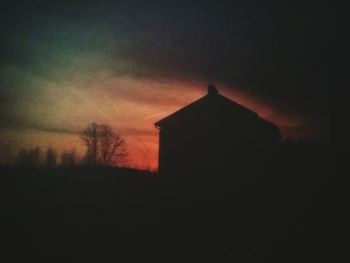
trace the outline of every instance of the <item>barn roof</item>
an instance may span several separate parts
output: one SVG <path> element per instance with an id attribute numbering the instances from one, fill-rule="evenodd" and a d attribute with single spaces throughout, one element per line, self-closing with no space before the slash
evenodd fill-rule
<path id="1" fill-rule="evenodd" d="M 256 113 L 245 107 L 219 94 L 215 87 L 212 85 L 208 85 L 208 94 L 155 123 L 155 127 L 160 129 L 169 126 L 186 123 L 186 124 L 196 122 L 205 119 L 219 119 L 228 122 L 236 121 L 243 122 L 253 122 L 262 128 L 268 130 L 278 138 L 281 138 L 281 134 L 277 126 L 259 117 Z"/>
<path id="2" fill-rule="evenodd" d="M 251 118 L 253 117 L 258 118 L 256 113 L 237 103 L 219 94 L 215 87 L 212 85 L 208 85 L 208 94 L 188 105 L 175 112 L 164 118 L 155 123 L 156 128 L 161 128 L 170 124 L 180 121 L 184 119 L 189 119 L 198 117 L 199 115 L 203 115 L 208 113 L 208 111 L 214 111 L 222 117 L 230 118 L 237 115 Z"/>

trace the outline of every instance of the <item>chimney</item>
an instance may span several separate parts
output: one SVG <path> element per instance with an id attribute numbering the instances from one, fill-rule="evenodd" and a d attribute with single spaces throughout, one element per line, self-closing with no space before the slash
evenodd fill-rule
<path id="1" fill-rule="evenodd" d="M 218 92 L 214 85 L 213 84 L 209 84 L 208 87 L 208 95 L 210 96 L 214 96 L 218 94 Z"/>

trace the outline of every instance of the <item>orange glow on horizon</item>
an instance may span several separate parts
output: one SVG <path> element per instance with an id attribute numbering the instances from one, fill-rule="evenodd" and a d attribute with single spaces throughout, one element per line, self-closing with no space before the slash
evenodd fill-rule
<path id="1" fill-rule="evenodd" d="M 176 94 L 179 96 L 172 102 L 162 103 L 161 95 L 153 100 L 146 106 L 155 113 L 143 117 L 143 121 L 138 126 L 139 131 L 143 131 L 144 134 L 139 134 L 136 136 L 125 131 L 125 135 L 132 148 L 130 159 L 133 167 L 144 169 L 156 170 L 158 166 L 158 154 L 159 132 L 154 126 L 155 122 L 167 116 L 207 94 L 206 84 L 199 86 L 186 86 L 182 83 L 176 83 L 175 81 L 173 89 L 186 90 L 186 92 Z M 256 112 L 259 116 L 280 126 L 282 133 L 286 136 L 285 132 L 281 126 L 298 125 L 299 120 L 291 118 L 283 114 L 274 112 L 266 105 L 258 101 L 258 100 L 239 93 L 227 88 L 218 86 L 219 92 L 223 95 L 248 108 Z M 177 85 L 182 85 L 178 87 Z"/>
<path id="2" fill-rule="evenodd" d="M 84 148 L 79 141 L 77 132 L 85 127 L 88 123 L 95 122 L 108 124 L 115 130 L 121 133 L 127 144 L 129 154 L 127 166 L 140 169 L 156 170 L 158 165 L 158 153 L 159 131 L 154 127 L 154 123 L 207 94 L 207 83 L 202 83 L 137 79 L 128 77 L 112 76 L 105 73 L 90 83 L 72 81 L 64 84 L 49 83 L 43 90 L 44 93 L 41 100 L 26 109 L 26 114 L 37 122 L 38 126 L 63 128 L 72 132 L 64 133 L 57 131 L 37 130 L 33 129 L 18 133 L 18 147 L 34 147 L 39 146 L 44 150 L 48 147 L 53 147 L 59 152 L 73 148 L 82 156 L 84 152 Z M 244 94 L 233 88 L 218 84 L 216 86 L 221 94 L 258 113 L 259 116 L 268 120 L 279 126 L 284 136 L 289 136 L 286 128 L 298 126 L 301 120 L 274 111 L 267 105 L 252 96 Z M 42 116 L 39 120 L 37 116 Z"/>

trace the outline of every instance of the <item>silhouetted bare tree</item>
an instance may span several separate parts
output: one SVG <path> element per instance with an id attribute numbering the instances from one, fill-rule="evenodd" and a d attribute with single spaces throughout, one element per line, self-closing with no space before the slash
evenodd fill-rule
<path id="1" fill-rule="evenodd" d="M 60 157 L 60 163 L 62 166 L 69 167 L 76 166 L 77 164 L 77 158 L 76 151 L 74 149 L 67 151 L 63 151 Z"/>
<path id="2" fill-rule="evenodd" d="M 57 153 L 53 148 L 49 147 L 46 152 L 46 156 L 45 163 L 46 167 L 51 168 L 55 167 L 57 164 Z"/>
<path id="3" fill-rule="evenodd" d="M 15 146 L 13 141 L 9 140 L 8 141 L 0 142 L 0 152 L 4 153 L 2 155 L 2 157 L 0 154 L 0 163 L 2 160 L 2 163 L 8 166 L 14 165 L 13 164 L 13 158 L 14 150 Z"/>
<path id="4" fill-rule="evenodd" d="M 85 155 L 84 160 L 87 164 L 95 165 L 97 164 L 98 144 L 98 133 L 99 125 L 96 123 L 92 123 L 87 125 L 87 126 L 84 130 L 80 132 L 80 138 L 83 143 L 86 147 L 86 151 L 87 150 Z"/>
<path id="5" fill-rule="evenodd" d="M 79 134 L 81 140 L 86 147 L 86 153 L 84 159 L 85 163 L 91 165 L 100 165 L 104 166 L 119 165 L 126 160 L 127 155 L 127 151 L 125 142 L 119 133 L 114 132 L 112 128 L 105 124 L 101 124 L 91 123 Z"/>

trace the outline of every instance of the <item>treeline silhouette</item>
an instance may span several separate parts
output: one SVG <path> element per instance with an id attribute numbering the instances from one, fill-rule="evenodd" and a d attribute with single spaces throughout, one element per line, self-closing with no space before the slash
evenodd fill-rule
<path id="1" fill-rule="evenodd" d="M 6 241 L 3 247 L 11 262 L 33 259 L 37 262 L 141 262 L 305 262 L 332 261 L 328 235 L 330 231 L 330 202 L 328 181 L 331 168 L 331 147 L 313 143 L 288 140 L 281 143 L 267 163 L 256 165 L 243 166 L 207 171 L 193 172 L 184 171 L 181 175 L 168 177 L 144 171 L 109 166 L 79 165 L 55 166 L 55 160 L 63 159 L 64 154 L 59 156 L 51 149 L 44 153 L 47 170 L 27 167 L 1 167 L 0 185 L 2 196 L 2 238 Z M 32 163 L 38 163 L 38 148 L 27 151 Z M 74 154 L 67 152 L 66 163 Z"/>
<path id="2" fill-rule="evenodd" d="M 78 165 L 82 163 L 77 154 L 75 149 L 69 150 L 65 150 L 59 155 L 56 150 L 50 147 L 46 151 L 42 151 L 39 146 L 34 148 L 30 148 L 28 149 L 24 148 L 20 149 L 15 157 L 14 166 L 21 167 L 34 167 L 38 168 L 41 167 L 52 168 L 60 166 L 67 167 L 73 167 Z"/>
<path id="3" fill-rule="evenodd" d="M 48 147 L 46 151 L 42 151 L 40 147 L 28 148 L 21 148 L 15 156 L 13 165 L 20 167 L 40 167 L 53 168 L 59 166 L 65 167 L 86 166 L 99 166 L 104 167 L 121 165 L 126 163 L 128 154 L 125 141 L 119 133 L 114 131 L 109 125 L 105 124 L 90 123 L 81 131 L 77 134 L 80 140 L 85 147 L 85 154 L 81 157 L 78 156 L 75 149 L 67 150 L 62 151 L 60 155 L 52 147 Z"/>

